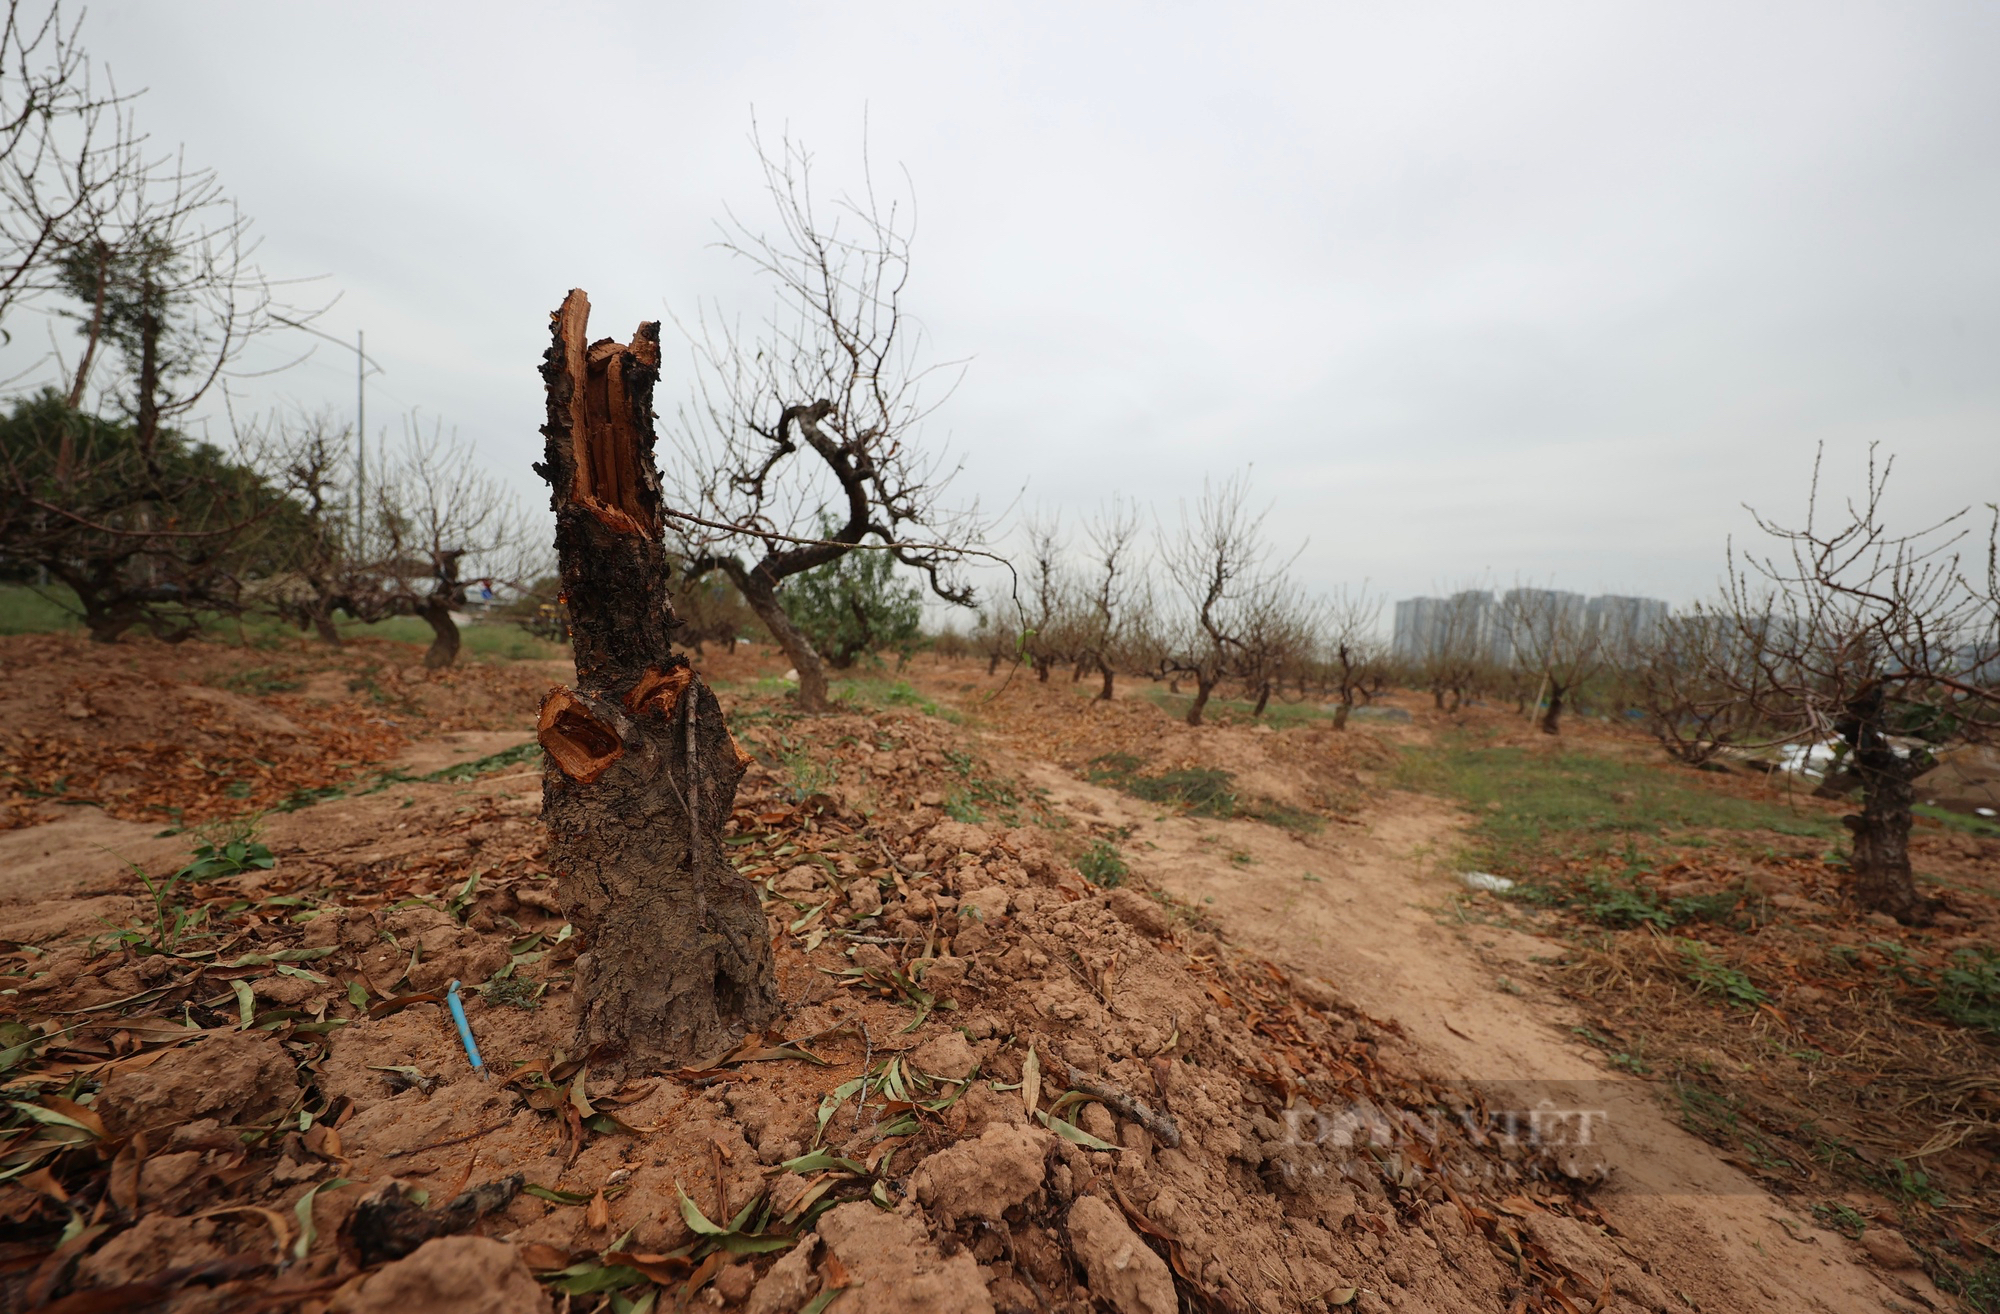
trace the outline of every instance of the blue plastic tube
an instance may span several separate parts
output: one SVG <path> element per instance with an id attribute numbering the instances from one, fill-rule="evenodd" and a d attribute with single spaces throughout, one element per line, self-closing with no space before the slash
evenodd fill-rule
<path id="1" fill-rule="evenodd" d="M 446 1002 L 473 1069 L 484 1079 L 486 1074 L 480 1054 L 469 1025 L 459 993 L 460 982 L 454 978 L 449 984 Z"/>

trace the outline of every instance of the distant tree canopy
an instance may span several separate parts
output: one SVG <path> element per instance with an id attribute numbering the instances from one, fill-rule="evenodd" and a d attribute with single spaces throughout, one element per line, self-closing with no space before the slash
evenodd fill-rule
<path id="1" fill-rule="evenodd" d="M 290 542 L 304 529 L 303 511 L 250 467 L 231 460 L 222 450 L 169 429 L 158 430 L 148 450 L 134 424 L 93 415 L 70 405 L 58 391 L 48 389 L 13 401 L 0 419 L 0 481 L 8 494 L 0 506 L 0 566 L 16 578 L 45 573 L 74 592 L 92 637 L 109 642 L 139 623 L 168 641 L 186 637 L 199 627 L 201 613 L 234 609 L 244 581 L 281 570 Z"/>
<path id="2" fill-rule="evenodd" d="M 778 595 L 788 617 L 834 669 L 850 669 L 860 657 L 892 650 L 905 659 L 922 645 L 922 605 L 920 588 L 897 571 L 895 559 L 886 551 L 854 551 L 793 577 Z"/>

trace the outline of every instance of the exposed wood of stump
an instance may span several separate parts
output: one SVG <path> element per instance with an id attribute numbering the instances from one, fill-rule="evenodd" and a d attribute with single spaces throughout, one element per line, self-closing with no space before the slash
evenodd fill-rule
<path id="1" fill-rule="evenodd" d="M 659 364 L 659 325 L 642 323 L 630 344 L 586 341 L 589 300 L 576 289 L 553 316 L 553 341 L 542 366 L 547 395 L 546 458 L 535 470 L 551 483 L 562 583 L 573 635 L 578 687 L 553 689 L 543 702 L 537 731 L 545 751 L 544 816 L 563 907 L 585 942 L 575 970 L 582 1045 L 599 1068 L 627 1072 L 682 1065 L 717 1056 L 779 1013 L 768 928 L 753 886 L 731 869 L 720 843 L 745 763 L 711 691 L 668 641 L 674 616 L 661 537 L 661 489 L 654 458 L 651 395 Z"/>

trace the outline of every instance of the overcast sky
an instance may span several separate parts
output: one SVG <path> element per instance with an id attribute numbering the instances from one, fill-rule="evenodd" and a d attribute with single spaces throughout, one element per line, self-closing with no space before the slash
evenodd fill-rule
<path id="1" fill-rule="evenodd" d="M 750 115 L 813 146 L 826 192 L 858 184 L 864 113 L 878 175 L 907 169 L 921 214 L 910 302 L 940 354 L 971 359 L 963 384 L 926 432 L 964 457 L 964 496 L 1086 511 L 1115 491 L 1172 509 L 1210 477 L 1250 464 L 1278 540 L 1310 540 L 1298 568 L 1315 585 L 1368 582 L 1395 598 L 1486 577 L 1687 600 L 1711 588 L 1745 501 L 1779 513 L 1798 507 L 1817 442 L 1845 490 L 1875 439 L 1901 456 L 1895 514 L 1907 520 L 2000 496 L 2000 13 L 1992 4 L 1048 5 L 272 4 L 100 0 L 89 9 L 86 44 L 131 89 L 154 139 L 215 167 L 264 235 L 266 267 L 343 294 L 322 324 L 341 338 L 361 328 L 387 372 L 371 388 L 371 430 L 408 406 L 447 420 L 532 501 L 547 314 L 572 285 L 589 290 L 603 335 L 713 297 L 751 314 L 764 302 L 711 241 L 723 206 L 762 219 Z M 352 406 L 352 360 L 325 349 L 290 375 L 238 384 L 247 399 Z M 671 410 L 687 376 L 671 352 L 658 409 Z"/>

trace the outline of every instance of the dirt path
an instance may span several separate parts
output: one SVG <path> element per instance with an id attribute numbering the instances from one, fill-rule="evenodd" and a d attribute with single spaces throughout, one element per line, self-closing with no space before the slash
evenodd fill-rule
<path id="1" fill-rule="evenodd" d="M 1029 784 L 1048 790 L 1049 801 L 1077 818 L 1132 828 L 1121 849 L 1140 880 L 1204 909 L 1236 944 L 1328 984 L 1373 1016 L 1399 1024 L 1439 1075 L 1476 1081 L 1505 1106 L 1603 1109 L 1609 1118 L 1602 1152 L 1612 1174 L 1593 1199 L 1631 1258 L 1648 1261 L 1667 1286 L 1702 1311 L 1858 1311 L 1951 1307 L 1921 1275 L 1885 1277 L 1862 1265 L 1852 1244 L 1780 1202 L 1670 1118 L 1653 1083 L 1621 1079 L 1569 1031 L 1582 1021 L 1571 1005 L 1537 982 L 1536 958 L 1554 959 L 1563 946 L 1454 915 L 1451 878 L 1441 863 L 1456 847 L 1462 818 L 1436 799 L 1397 791 L 1373 801 L 1363 822 L 1302 839 L 1263 823 L 1162 816 L 1152 804 L 1080 781 L 1053 765 L 1006 755 Z"/>

